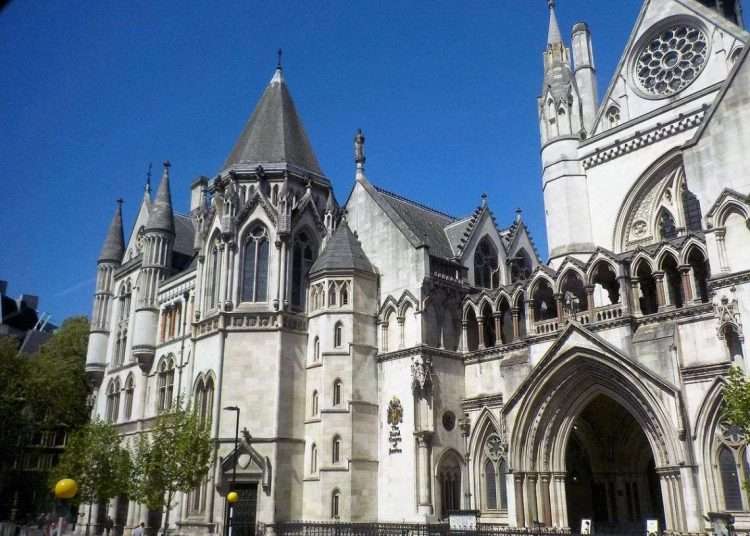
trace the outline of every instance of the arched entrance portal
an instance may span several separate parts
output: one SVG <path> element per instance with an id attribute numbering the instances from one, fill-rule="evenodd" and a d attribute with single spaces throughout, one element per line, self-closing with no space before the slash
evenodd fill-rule
<path id="1" fill-rule="evenodd" d="M 650 445 L 638 422 L 625 408 L 607 396 L 599 394 L 589 402 L 574 421 L 566 447 L 565 464 L 567 470 L 566 487 L 566 503 L 570 527 L 575 529 L 581 526 L 581 519 L 592 519 L 596 533 L 607 532 L 642 532 L 647 518 L 659 518 L 661 527 L 665 527 L 660 486 Z"/>

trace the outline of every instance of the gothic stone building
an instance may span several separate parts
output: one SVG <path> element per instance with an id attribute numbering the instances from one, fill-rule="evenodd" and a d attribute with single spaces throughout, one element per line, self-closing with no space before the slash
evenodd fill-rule
<path id="1" fill-rule="evenodd" d="M 355 136 L 355 181 L 340 205 L 308 139 L 281 71 L 277 69 L 218 175 L 193 182 L 189 215 L 173 212 L 168 163 L 153 199 L 147 189 L 127 242 L 118 207 L 100 255 L 87 368 L 97 395 L 94 414 L 115 423 L 128 443 L 182 394 L 209 425 L 217 457 L 203 485 L 175 501 L 172 529 L 197 535 L 224 529 L 228 482 L 235 467 L 241 498 L 237 522 L 327 521 L 435 522 L 454 509 L 477 509 L 483 522 L 517 526 L 578 527 L 582 518 L 616 530 L 643 526 L 643 519 L 658 518 L 662 528 L 681 533 L 705 530 L 705 513 L 731 511 L 740 527 L 750 527 L 750 494 L 740 483 L 750 476 L 745 445 L 721 420 L 722 390 L 730 366 L 747 367 L 743 324 L 750 306 L 750 183 L 745 157 L 750 153 L 750 68 L 739 4 L 728 0 L 645 0 L 608 88 L 598 95 L 591 32 L 585 23 L 575 24 L 569 43 L 560 30 L 552 1 L 538 110 L 549 257 L 543 263 L 520 214 L 496 220 L 485 197 L 470 215 L 458 219 L 382 189 L 365 172 L 364 135 Z M 123 498 L 108 506 L 119 527 L 131 527 L 154 516 Z M 221 409 L 237 405 L 242 439 L 234 450 L 235 414 Z"/>

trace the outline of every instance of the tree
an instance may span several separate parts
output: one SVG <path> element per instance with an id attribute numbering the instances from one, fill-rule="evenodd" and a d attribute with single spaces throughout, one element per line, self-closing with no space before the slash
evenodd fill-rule
<path id="1" fill-rule="evenodd" d="M 120 437 L 113 425 L 100 421 L 96 421 L 84 426 L 72 434 L 58 465 L 51 471 L 49 483 L 52 488 L 60 478 L 73 478 L 77 483 L 80 490 L 74 499 L 74 503 L 105 503 L 117 496 L 128 494 L 132 467 L 129 451 L 122 446 Z M 89 510 L 89 527 L 91 511 Z"/>
<path id="2" fill-rule="evenodd" d="M 20 442 L 28 431 L 29 421 L 24 414 L 26 390 L 25 386 L 27 369 L 25 365 L 25 359 L 18 355 L 18 341 L 11 337 L 0 337 L 0 384 L 2 388 L 0 392 L 0 459 L 5 461 L 0 463 L 0 493 L 4 492 L 5 486 L 10 472 L 5 462 L 9 462 L 17 456 Z"/>
<path id="3" fill-rule="evenodd" d="M 27 366 L 31 369 L 26 376 L 26 396 L 37 425 L 48 426 L 64 425 L 72 429 L 84 424 L 90 418 L 86 402 L 89 390 L 85 374 L 85 364 L 89 330 L 88 320 L 84 317 L 73 317 L 64 321 L 62 325 L 40 349 L 38 353 L 27 360 Z"/>
<path id="4" fill-rule="evenodd" d="M 742 432 L 746 440 L 750 438 L 750 385 L 747 381 L 741 367 L 734 366 L 730 370 L 728 377 L 728 381 L 723 393 L 724 401 L 724 417 L 726 421 L 732 425 L 737 426 Z"/>
<path id="5" fill-rule="evenodd" d="M 179 400 L 173 411 L 159 416 L 153 429 L 139 436 L 134 455 L 133 496 L 151 511 L 165 511 L 164 534 L 168 528 L 170 507 L 175 494 L 179 492 L 188 493 L 201 484 L 207 473 L 210 465 L 211 443 L 208 431 L 201 423 L 199 418 L 194 412 L 184 408 Z"/>

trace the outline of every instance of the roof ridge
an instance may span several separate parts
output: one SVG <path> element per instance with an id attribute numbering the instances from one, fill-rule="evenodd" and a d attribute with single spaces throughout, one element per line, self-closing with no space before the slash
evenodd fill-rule
<path id="1" fill-rule="evenodd" d="M 378 192 L 391 197 L 400 201 L 408 203 L 418 208 L 429 211 L 434 213 L 448 218 L 455 221 L 451 222 L 452 223 L 460 219 L 454 216 L 438 210 L 395 193 L 385 189 L 373 184 L 373 186 Z"/>

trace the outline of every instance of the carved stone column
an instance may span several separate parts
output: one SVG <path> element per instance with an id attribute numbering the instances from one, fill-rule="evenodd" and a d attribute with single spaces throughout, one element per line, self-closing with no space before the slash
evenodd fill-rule
<path id="1" fill-rule="evenodd" d="M 478 343 L 478 349 L 482 349 L 486 348 L 484 338 L 484 317 L 477 317 Z"/>
<path id="2" fill-rule="evenodd" d="M 678 266 L 681 277 L 681 284 L 683 295 L 683 301 L 684 307 L 695 302 L 696 293 L 693 288 L 693 275 L 692 266 L 688 265 L 682 265 Z M 696 302 L 700 303 L 700 299 Z"/>
<path id="3" fill-rule="evenodd" d="M 619 287 L 619 294 L 620 298 L 619 301 L 624 311 L 633 310 L 632 303 L 632 295 L 631 288 L 628 282 L 628 278 L 625 276 L 618 276 L 617 279 Z"/>
<path id="4" fill-rule="evenodd" d="M 539 520 L 537 505 L 537 475 L 534 473 L 527 473 L 526 478 L 526 485 L 525 489 L 526 493 L 525 498 L 526 507 L 527 527 L 534 527 L 534 522 Z"/>
<path id="5" fill-rule="evenodd" d="M 656 294 L 658 310 L 660 312 L 664 310 L 668 307 L 666 296 L 666 289 L 664 288 L 664 284 L 665 272 L 654 272 L 653 275 L 655 281 L 656 289 Z"/>
<path id="6" fill-rule="evenodd" d="M 587 300 L 587 309 L 590 316 L 589 321 L 592 322 L 593 320 L 594 298 L 594 293 L 595 287 L 592 285 L 584 287 L 585 289 Z"/>
<path id="7" fill-rule="evenodd" d="M 506 342 L 502 340 L 502 313 L 494 313 L 495 332 L 496 336 L 495 346 L 499 346 Z"/>
<path id="8" fill-rule="evenodd" d="M 632 307 L 632 311 L 635 316 L 642 316 L 642 311 L 640 305 L 640 295 L 641 291 L 640 286 L 640 281 L 637 277 L 631 279 L 631 294 L 630 292 Z"/>
<path id="9" fill-rule="evenodd" d="M 526 300 L 526 327 L 527 335 L 533 335 L 535 330 L 534 321 L 534 316 L 535 308 L 533 300 Z"/>
<path id="10" fill-rule="evenodd" d="M 539 475 L 539 489 L 541 501 L 541 520 L 545 526 L 551 526 L 551 521 L 552 519 L 551 515 L 550 492 L 550 482 L 551 478 L 549 473 L 543 473 Z"/>
<path id="11" fill-rule="evenodd" d="M 725 238 L 726 232 L 726 228 L 716 228 L 714 232 L 716 240 L 717 246 L 720 265 L 720 271 L 724 273 L 729 273 L 730 269 L 727 256 Z"/>
<path id="12" fill-rule="evenodd" d="M 557 319 L 561 324 L 564 320 L 563 295 L 563 293 L 555 293 L 554 297 L 557 313 Z"/>
<path id="13" fill-rule="evenodd" d="M 405 322 L 405 317 L 397 317 L 399 336 L 399 349 L 403 349 L 405 346 L 405 328 L 404 330 Z"/>
<path id="14" fill-rule="evenodd" d="M 515 497 L 516 527 L 525 527 L 525 516 L 524 493 L 524 473 L 514 473 L 514 493 Z"/>
<path id="15" fill-rule="evenodd" d="M 511 310 L 512 315 L 513 329 L 513 341 L 519 340 L 520 336 L 520 309 L 517 307 L 513 307 Z"/>
<path id="16" fill-rule="evenodd" d="M 432 432 L 424 431 L 419 432 L 415 432 L 415 436 L 417 444 L 417 470 L 418 480 L 417 484 L 418 488 L 418 510 L 421 514 L 428 515 L 432 515 L 431 482 L 430 459 L 430 452 Z"/>
<path id="17" fill-rule="evenodd" d="M 381 344 L 383 352 L 389 352 L 388 341 L 388 322 L 382 322 L 381 325 Z"/>
<path id="18" fill-rule="evenodd" d="M 463 320 L 461 324 L 462 328 L 461 341 L 461 350 L 464 352 L 468 352 L 469 348 L 468 347 L 468 321 Z"/>

